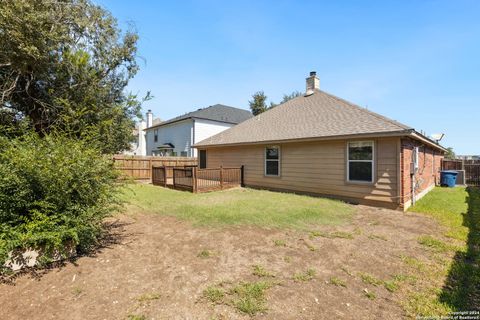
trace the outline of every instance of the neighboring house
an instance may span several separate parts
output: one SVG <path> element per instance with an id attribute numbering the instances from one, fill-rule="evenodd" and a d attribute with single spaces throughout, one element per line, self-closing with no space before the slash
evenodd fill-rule
<path id="1" fill-rule="evenodd" d="M 463 160 L 480 160 L 480 156 L 478 155 L 458 155 L 457 154 L 456 159 Z"/>
<path id="2" fill-rule="evenodd" d="M 319 90 L 319 80 L 312 71 L 307 81 L 307 94 L 288 101 L 221 133 L 195 144 L 200 153 L 199 167 L 239 166 L 244 165 L 244 182 L 246 186 L 299 193 L 330 196 L 351 202 L 393 208 L 406 208 L 433 188 L 438 181 L 441 160 L 446 149 L 410 127 L 355 105 L 337 97 Z"/>
<path id="3" fill-rule="evenodd" d="M 197 157 L 196 149 L 191 148 L 193 144 L 225 130 L 252 117 L 252 115 L 249 111 L 219 104 L 195 111 L 160 123 L 147 128 L 146 135 L 147 155 L 170 156 L 182 156 Z"/>
<path id="4" fill-rule="evenodd" d="M 130 150 L 127 150 L 121 153 L 123 154 L 128 155 L 135 155 L 144 156 L 147 154 L 146 150 L 146 134 L 145 129 L 154 125 L 161 123 L 161 119 L 158 118 L 154 119 L 151 110 L 147 110 L 146 117 L 147 121 L 142 120 L 137 123 L 134 128 L 132 133 L 135 137 L 135 141 L 132 142 Z"/>

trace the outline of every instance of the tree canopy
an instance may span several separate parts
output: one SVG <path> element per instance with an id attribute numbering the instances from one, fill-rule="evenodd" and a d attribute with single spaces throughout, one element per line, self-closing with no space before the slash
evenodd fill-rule
<path id="1" fill-rule="evenodd" d="M 255 116 L 266 111 L 268 107 L 266 103 L 267 97 L 264 93 L 263 91 L 258 91 L 252 95 L 252 100 L 249 101 L 250 108 L 253 115 Z"/>
<path id="2" fill-rule="evenodd" d="M 141 102 L 137 96 L 125 92 L 128 81 L 139 71 L 136 57 L 138 34 L 132 30 L 122 32 L 119 28 L 116 20 L 109 12 L 87 0 L 0 0 L 0 126 L 9 128 L 30 127 L 41 135 L 54 131 L 66 132 L 68 135 L 97 142 L 103 152 L 113 153 L 126 149 L 131 141 L 135 117 L 139 116 Z"/>
<path id="3" fill-rule="evenodd" d="M 448 147 L 447 150 L 447 152 L 445 154 L 445 159 L 456 159 L 456 155 L 452 147 Z"/>
<path id="4" fill-rule="evenodd" d="M 249 101 L 250 108 L 253 115 L 255 116 L 270 109 L 275 107 L 280 104 L 282 104 L 292 99 L 303 95 L 304 94 L 298 91 L 294 91 L 289 94 L 284 94 L 282 100 L 279 104 L 272 102 L 271 101 L 269 107 L 267 104 L 267 97 L 263 91 L 258 91 L 252 95 L 252 100 Z"/>
<path id="5" fill-rule="evenodd" d="M 281 102 L 279 103 L 281 104 L 286 102 L 294 98 L 304 95 L 302 92 L 296 91 L 291 92 L 293 93 L 288 94 L 284 94 Z"/>

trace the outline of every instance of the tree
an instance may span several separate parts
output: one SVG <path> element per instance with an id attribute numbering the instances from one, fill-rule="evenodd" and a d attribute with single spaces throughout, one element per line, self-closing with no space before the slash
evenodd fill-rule
<path id="1" fill-rule="evenodd" d="M 269 108 L 273 108 L 280 104 L 286 103 L 287 102 L 292 99 L 302 95 L 304 94 L 298 91 L 294 91 L 290 94 L 284 94 L 282 99 L 280 103 L 279 104 L 272 102 L 271 101 L 270 106 Z"/>
<path id="2" fill-rule="evenodd" d="M 249 101 L 250 108 L 253 115 L 255 116 L 268 110 L 268 107 L 266 103 L 267 97 L 264 93 L 263 91 L 258 91 L 252 95 L 252 100 Z"/>
<path id="3" fill-rule="evenodd" d="M 448 150 L 445 154 L 445 159 L 452 159 L 452 160 L 456 158 L 456 156 L 455 152 L 454 152 L 452 147 L 448 147 L 447 150 Z"/>
<path id="4" fill-rule="evenodd" d="M 286 102 L 297 97 L 305 95 L 301 92 L 297 91 L 293 91 L 292 93 L 288 94 L 284 94 L 283 97 L 282 101 L 279 103 L 281 104 Z"/>
<path id="5" fill-rule="evenodd" d="M 275 107 L 280 104 L 282 104 L 292 99 L 303 95 L 304 94 L 298 91 L 295 91 L 290 94 L 285 94 L 284 93 L 282 101 L 278 104 L 271 101 L 269 106 L 268 107 L 266 102 L 267 98 L 263 91 L 259 91 L 252 95 L 253 100 L 249 101 L 250 108 L 252 112 L 253 115 L 255 116 L 270 109 Z"/>
<path id="6" fill-rule="evenodd" d="M 47 0 L 0 0 L 0 125 L 11 127 L 19 127 L 26 123 L 41 135 L 56 131 L 64 132 L 73 137 L 87 139 L 99 145 L 104 153 L 113 153 L 126 149 L 133 138 L 134 117 L 140 117 L 141 100 L 135 95 L 124 93 L 128 82 L 138 71 L 136 56 L 138 35 L 132 29 L 124 33 L 118 28 L 116 20 L 109 12 L 87 0 L 65 0 L 61 1 Z"/>

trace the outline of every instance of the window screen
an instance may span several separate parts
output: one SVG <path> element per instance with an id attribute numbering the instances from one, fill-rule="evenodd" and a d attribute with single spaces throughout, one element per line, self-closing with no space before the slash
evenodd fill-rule
<path id="1" fill-rule="evenodd" d="M 347 162 L 348 170 L 348 181 L 373 182 L 373 169 L 374 165 L 373 154 L 373 142 L 369 141 L 361 141 L 357 142 L 348 142 L 348 164 Z"/>
<path id="2" fill-rule="evenodd" d="M 278 146 L 272 146 L 270 147 L 266 147 L 265 152 L 265 175 L 270 176 L 279 176 L 280 174 L 280 150 Z"/>

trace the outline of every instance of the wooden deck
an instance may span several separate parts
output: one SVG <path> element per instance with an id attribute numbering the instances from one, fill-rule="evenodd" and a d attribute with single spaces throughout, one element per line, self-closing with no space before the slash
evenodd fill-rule
<path id="1" fill-rule="evenodd" d="M 193 192 L 196 193 L 227 189 L 240 186 L 243 186 L 243 166 L 234 168 L 230 167 L 199 169 L 196 166 L 172 167 L 161 166 L 152 168 L 152 183 L 155 185 Z"/>

